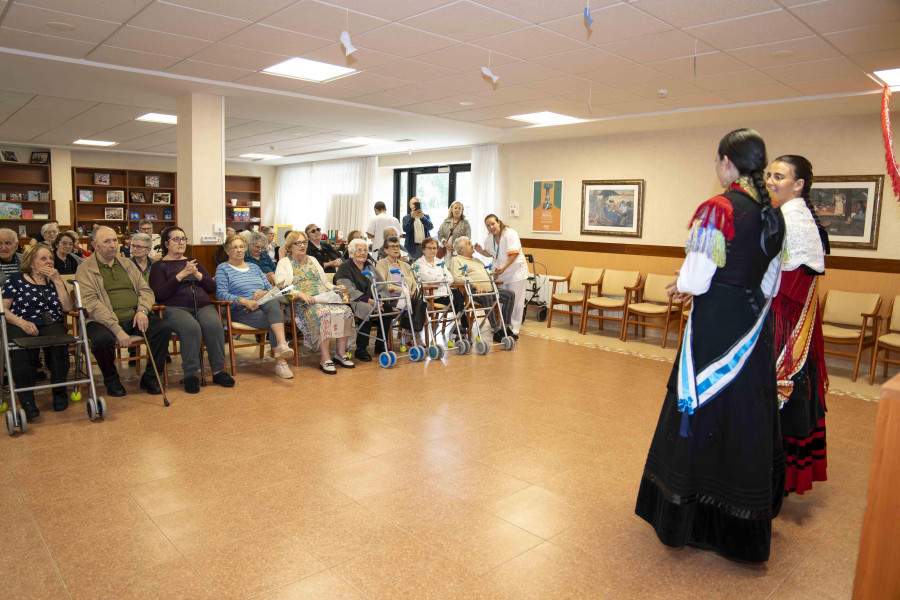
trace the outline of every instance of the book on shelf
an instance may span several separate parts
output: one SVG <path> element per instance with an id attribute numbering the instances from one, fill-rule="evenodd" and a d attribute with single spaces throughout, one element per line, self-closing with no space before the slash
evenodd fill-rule
<path id="1" fill-rule="evenodd" d="M 19 225 L 18 227 L 19 237 L 28 237 L 26 227 L 25 225 Z"/>
<path id="2" fill-rule="evenodd" d="M 22 199 L 22 195 L 19 193 L 9 193 L 7 196 L 7 200 L 10 202 L 20 202 Z"/>
<path id="3" fill-rule="evenodd" d="M 48 191 L 41 191 L 40 194 L 40 201 L 45 202 L 49 202 L 50 200 L 50 192 Z"/>
<path id="4" fill-rule="evenodd" d="M 28 191 L 27 194 L 27 200 L 30 202 L 36 202 L 40 201 L 40 192 L 38 191 Z"/>
<path id="5" fill-rule="evenodd" d="M 49 220 L 50 216 L 48 213 L 34 213 L 32 217 L 36 220 Z"/>
<path id="6" fill-rule="evenodd" d="M 0 205 L 0 219 L 22 219 L 22 205 L 16 202 L 2 202 Z"/>
<path id="7" fill-rule="evenodd" d="M 7 197 L 6 193 L 0 193 L 0 202 L 5 201 L 6 201 Z"/>
<path id="8" fill-rule="evenodd" d="M 24 209 L 22 212 L 22 217 L 23 219 L 27 219 L 29 220 L 34 218 L 33 215 L 33 210 L 28 209 Z"/>
<path id="9" fill-rule="evenodd" d="M 170 209 L 164 209 L 163 212 L 163 220 L 170 221 L 174 220 L 173 213 L 174 212 Z"/>

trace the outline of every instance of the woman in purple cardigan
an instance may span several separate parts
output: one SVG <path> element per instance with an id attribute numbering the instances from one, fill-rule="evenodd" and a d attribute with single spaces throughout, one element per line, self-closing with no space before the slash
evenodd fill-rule
<path id="1" fill-rule="evenodd" d="M 206 343 L 213 382 L 224 387 L 234 387 L 234 380 L 224 369 L 224 332 L 218 311 L 213 307 L 208 294 L 216 292 L 216 283 L 205 268 L 195 260 L 185 258 L 187 239 L 185 232 L 176 225 L 163 229 L 160 237 L 162 258 L 151 266 L 149 284 L 155 294 L 157 303 L 165 305 L 164 319 L 172 324 L 173 331 L 178 335 L 181 342 L 185 392 L 198 394 L 200 387 L 199 371 L 200 363 L 201 339 Z"/>

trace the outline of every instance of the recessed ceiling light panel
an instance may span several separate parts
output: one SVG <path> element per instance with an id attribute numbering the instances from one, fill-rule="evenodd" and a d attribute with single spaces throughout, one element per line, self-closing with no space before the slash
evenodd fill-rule
<path id="1" fill-rule="evenodd" d="M 57 21 L 46 22 L 46 27 L 59 31 L 73 31 L 77 28 L 73 25 L 68 23 Z"/>
<path id="2" fill-rule="evenodd" d="M 168 124 L 177 124 L 177 116 L 173 115 L 150 112 L 135 119 L 141 121 Z"/>
<path id="3" fill-rule="evenodd" d="M 107 147 L 117 145 L 117 142 L 109 141 L 90 140 L 84 139 L 80 139 L 73 142 L 73 144 L 90 146 Z"/>
<path id="4" fill-rule="evenodd" d="M 309 81 L 322 82 L 332 80 L 356 72 L 356 69 L 338 66 L 312 60 L 300 58 L 292 58 L 262 70 L 265 73 Z"/>
<path id="5" fill-rule="evenodd" d="M 546 126 L 568 124 L 583 122 L 585 120 L 548 111 L 508 116 L 507 119 L 517 120 L 534 124 L 535 125 Z"/>
<path id="6" fill-rule="evenodd" d="M 900 86 L 900 67 L 895 69 L 883 70 L 874 71 L 874 74 L 886 84 L 891 87 Z"/>
<path id="7" fill-rule="evenodd" d="M 239 155 L 240 158 L 246 158 L 258 160 L 266 160 L 279 159 L 284 157 L 279 155 L 275 155 L 252 153 L 247 154 Z"/>

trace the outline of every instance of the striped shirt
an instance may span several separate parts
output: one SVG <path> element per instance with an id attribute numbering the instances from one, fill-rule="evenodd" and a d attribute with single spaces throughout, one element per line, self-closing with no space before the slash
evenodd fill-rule
<path id="1" fill-rule="evenodd" d="M 215 278 L 217 287 L 216 296 L 218 300 L 231 302 L 236 305 L 238 298 L 244 298 L 252 301 L 254 292 L 261 290 L 267 290 L 272 287 L 258 266 L 254 264 L 247 264 L 248 270 L 240 270 L 226 262 L 218 265 Z"/>

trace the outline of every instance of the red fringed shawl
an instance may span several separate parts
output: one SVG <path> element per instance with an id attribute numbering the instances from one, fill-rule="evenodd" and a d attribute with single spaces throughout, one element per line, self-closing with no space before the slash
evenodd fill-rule
<path id="1" fill-rule="evenodd" d="M 700 226 L 703 227 L 711 226 L 723 234 L 726 240 L 732 240 L 734 236 L 733 211 L 733 207 L 730 201 L 725 197 L 720 195 L 709 199 L 700 205 L 695 212 L 688 225 L 689 230 L 693 226 L 696 221 L 700 221 Z"/>

